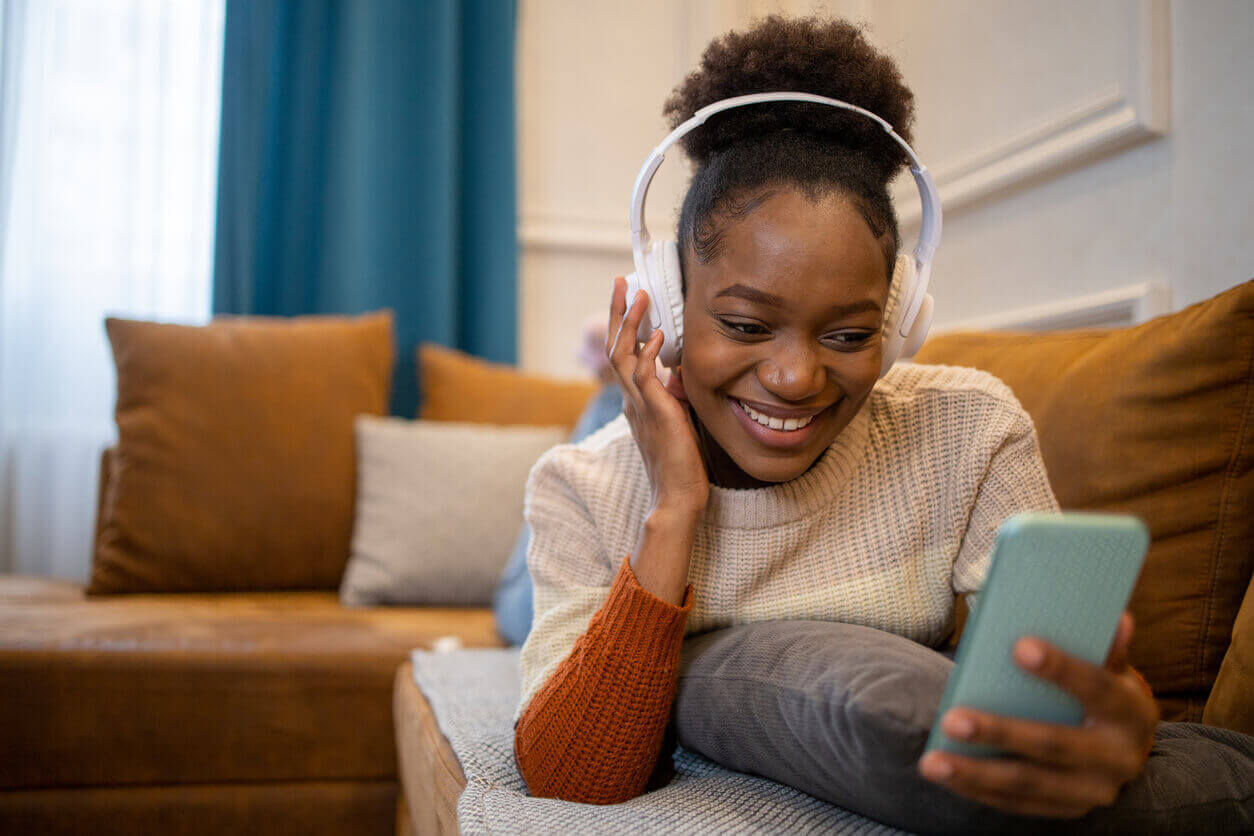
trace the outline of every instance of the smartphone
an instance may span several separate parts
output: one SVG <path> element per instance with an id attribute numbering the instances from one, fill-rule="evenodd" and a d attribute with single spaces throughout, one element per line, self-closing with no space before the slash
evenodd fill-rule
<path id="1" fill-rule="evenodd" d="M 1140 572 L 1149 543 L 1149 534 L 1143 523 L 1133 516 L 1086 513 L 1023 513 L 1008 518 L 998 529 L 988 576 L 967 623 L 925 751 L 936 749 L 974 757 L 990 757 L 1005 754 L 995 747 L 950 739 L 940 728 L 941 719 L 950 708 L 963 706 L 989 713 L 1056 724 L 1079 725 L 1085 716 L 1080 702 L 1064 690 L 1021 669 L 1011 656 L 1015 643 L 1024 636 L 1042 638 L 1070 654 L 1098 665 L 1105 663 L 1118 624 Z"/>

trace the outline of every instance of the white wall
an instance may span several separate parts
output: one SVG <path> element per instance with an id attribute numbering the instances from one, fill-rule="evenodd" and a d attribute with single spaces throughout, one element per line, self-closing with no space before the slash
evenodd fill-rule
<path id="1" fill-rule="evenodd" d="M 765 12 L 820 10 L 867 20 L 872 39 L 897 57 L 918 101 L 917 150 L 937 176 L 946 210 L 944 238 L 934 272 L 937 325 L 1149 281 L 1164 284 L 1176 309 L 1254 277 L 1254 166 L 1246 159 L 1253 138 L 1254 5 L 1244 0 L 1126 0 L 1033 2 L 888 0 L 811 3 L 800 0 L 711 0 L 707 2 L 524 0 L 520 36 L 520 361 L 525 367 L 560 374 L 578 374 L 572 350 L 587 313 L 606 308 L 610 278 L 631 271 L 625 215 L 636 168 L 665 131 L 660 108 L 671 88 L 692 68 L 709 37 Z M 648 214 L 652 230 L 671 234 L 688 169 L 681 156 L 673 155 L 654 182 Z M 917 201 L 906 187 L 898 204 L 909 238 Z"/>

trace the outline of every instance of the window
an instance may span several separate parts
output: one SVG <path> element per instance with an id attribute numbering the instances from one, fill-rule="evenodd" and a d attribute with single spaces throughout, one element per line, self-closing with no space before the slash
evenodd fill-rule
<path id="1" fill-rule="evenodd" d="M 224 0 L 0 0 L 0 327 L 0 569 L 85 579 L 89 566 L 100 450 L 113 438 L 114 368 L 102 325 L 104 315 L 192 322 L 205 322 L 210 311 Z"/>

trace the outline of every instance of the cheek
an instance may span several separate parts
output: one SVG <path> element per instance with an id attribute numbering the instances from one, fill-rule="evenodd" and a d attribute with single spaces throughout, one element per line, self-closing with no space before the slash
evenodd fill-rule
<path id="1" fill-rule="evenodd" d="M 883 356 L 881 349 L 877 347 L 846 356 L 843 363 L 835 364 L 835 377 L 842 390 L 851 395 L 866 394 L 872 389 L 878 379 Z"/>
<path id="2" fill-rule="evenodd" d="M 695 388 L 707 393 L 717 388 L 725 386 L 753 368 L 752 352 L 717 334 L 697 330 L 685 338 L 681 359 L 685 386 L 690 389 Z"/>

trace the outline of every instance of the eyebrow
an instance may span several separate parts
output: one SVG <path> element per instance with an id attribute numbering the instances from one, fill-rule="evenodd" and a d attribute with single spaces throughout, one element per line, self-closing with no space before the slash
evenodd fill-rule
<path id="1" fill-rule="evenodd" d="M 716 293 L 715 298 L 727 296 L 740 298 L 753 303 L 771 307 L 780 308 L 785 306 L 784 300 L 777 295 L 739 283 L 736 283 Z M 880 312 L 880 306 L 873 300 L 867 298 L 846 304 L 833 306 L 830 311 L 833 314 L 846 315 L 863 312 Z"/>
<path id="2" fill-rule="evenodd" d="M 716 294 L 715 298 L 727 296 L 741 298 L 749 302 L 773 307 L 784 307 L 784 302 L 782 297 L 738 283 L 725 288 Z"/>

